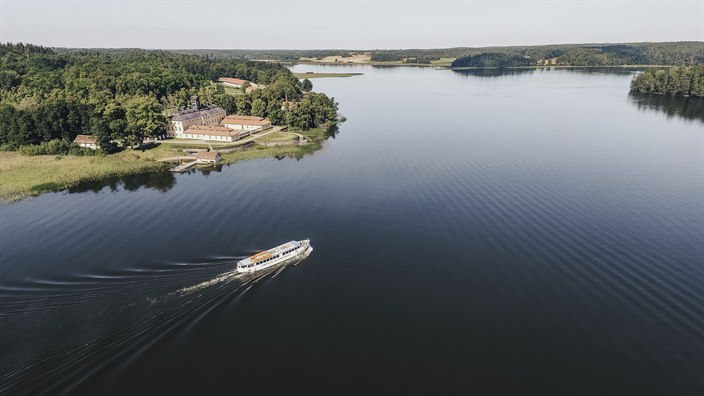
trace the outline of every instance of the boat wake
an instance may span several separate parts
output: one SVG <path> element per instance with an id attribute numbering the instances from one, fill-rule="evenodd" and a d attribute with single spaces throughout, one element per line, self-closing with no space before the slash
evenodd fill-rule
<path id="1" fill-rule="evenodd" d="M 60 394 L 78 391 L 98 373 L 119 371 L 138 360 L 140 356 L 171 334 L 187 326 L 195 326 L 217 306 L 237 298 L 259 281 L 275 277 L 288 267 L 300 262 L 274 267 L 252 274 L 238 273 L 233 267 L 237 259 L 228 258 L 188 265 L 182 263 L 167 265 L 162 268 L 134 269 L 118 274 L 78 275 L 70 279 L 54 280 L 39 280 L 20 285 L 0 285 L 0 297 L 5 301 L 0 308 L 0 348 L 3 352 L 3 358 L 0 362 L 0 394 Z"/>

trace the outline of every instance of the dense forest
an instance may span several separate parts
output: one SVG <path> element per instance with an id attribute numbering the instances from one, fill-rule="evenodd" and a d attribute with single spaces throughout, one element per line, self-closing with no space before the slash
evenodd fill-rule
<path id="1" fill-rule="evenodd" d="M 288 69 L 278 64 L 145 50 L 81 51 L 56 51 L 35 45 L 0 43 L 0 146 L 4 149 L 16 149 L 24 145 L 33 145 L 57 139 L 67 141 L 82 133 L 94 134 L 104 147 L 110 148 L 112 140 L 120 140 L 131 145 L 138 145 L 146 137 L 156 137 L 164 134 L 168 112 L 188 105 L 191 94 L 201 95 L 201 103 L 214 103 L 226 109 L 229 113 L 254 114 L 271 117 L 274 123 L 282 122 L 283 116 L 281 109 L 284 98 L 302 103 L 290 112 L 291 123 L 302 128 L 308 128 L 335 118 L 336 103 L 325 95 L 309 93 L 304 100 L 301 83 Z M 235 77 L 266 85 L 265 89 L 257 90 L 249 94 L 233 95 L 214 82 L 221 76 Z"/>
<path id="2" fill-rule="evenodd" d="M 531 66 L 535 63 L 529 58 L 513 54 L 493 53 L 480 53 L 482 54 L 472 55 L 456 59 L 452 64 L 453 67 L 471 67 L 494 68 L 499 68 L 525 66 Z"/>
<path id="3" fill-rule="evenodd" d="M 178 49 L 180 50 L 169 50 L 174 53 L 202 55 L 211 57 L 232 58 L 252 60 L 271 60 L 287 62 L 296 62 L 302 57 L 316 58 L 330 56 L 343 56 L 349 53 L 351 50 L 337 49 L 305 50 L 296 50 L 274 49 L 270 50 L 240 49 Z"/>
<path id="4" fill-rule="evenodd" d="M 559 45 L 555 46 L 515 47 L 494 48 L 490 51 L 482 52 L 473 51 L 456 59 L 453 63 L 452 67 L 467 67 L 474 63 L 484 63 L 475 61 L 479 55 L 489 59 L 497 58 L 498 54 L 503 54 L 509 57 L 498 66 L 475 66 L 479 67 L 515 67 L 548 65 L 567 66 L 608 66 L 631 65 L 661 65 L 684 66 L 695 65 L 704 63 L 704 42 L 682 42 L 680 43 L 646 43 L 595 45 Z"/>
<path id="5" fill-rule="evenodd" d="M 704 97 L 704 66 L 693 66 L 691 67 L 676 67 L 664 69 L 650 69 L 634 77 L 631 83 L 631 92 L 662 94 L 681 96 L 689 96 Z"/>

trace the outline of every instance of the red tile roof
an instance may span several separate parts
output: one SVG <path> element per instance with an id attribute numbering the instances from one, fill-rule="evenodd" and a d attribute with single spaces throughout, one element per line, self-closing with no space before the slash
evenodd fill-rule
<path id="1" fill-rule="evenodd" d="M 218 159 L 219 154 L 217 151 L 213 151 L 207 152 L 202 151 L 197 153 L 197 159 L 202 160 L 217 161 Z"/>
<path id="2" fill-rule="evenodd" d="M 220 123 L 224 125 L 228 124 L 249 125 L 253 125 L 262 126 L 271 125 L 271 122 L 267 119 L 261 117 L 253 116 L 231 115 L 224 118 Z"/>
<path id="3" fill-rule="evenodd" d="M 220 82 L 227 83 L 237 85 L 242 85 L 248 81 L 240 79 L 227 77 L 222 77 L 217 80 Z"/>
<path id="4" fill-rule="evenodd" d="M 185 134 L 197 134 L 215 136 L 232 136 L 233 132 L 228 129 L 228 128 L 220 126 L 193 125 L 186 129 Z"/>
<path id="5" fill-rule="evenodd" d="M 76 138 L 72 141 L 76 143 L 91 144 L 97 144 L 97 140 L 94 136 L 90 135 L 89 135 L 80 134 L 76 136 Z"/>

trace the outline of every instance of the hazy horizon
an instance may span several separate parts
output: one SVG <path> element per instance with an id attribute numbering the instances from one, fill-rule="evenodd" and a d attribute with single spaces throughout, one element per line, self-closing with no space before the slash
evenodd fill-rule
<path id="1" fill-rule="evenodd" d="M 50 48 L 83 49 L 89 50 L 92 49 L 134 49 L 153 50 L 176 51 L 185 51 L 194 50 L 205 51 L 209 50 L 220 51 L 232 50 L 237 51 L 307 51 L 311 50 L 316 51 L 364 51 L 387 50 L 430 50 L 462 48 L 487 48 L 520 47 L 558 46 L 565 45 L 594 45 L 617 44 L 661 43 L 688 42 L 704 42 L 704 40 L 681 40 L 677 41 L 645 41 L 623 42 L 616 41 L 594 42 L 580 42 L 528 44 L 489 45 L 483 46 L 460 46 L 416 47 L 394 48 L 347 48 L 339 47 L 317 48 L 231 48 L 209 48 L 205 47 L 199 48 L 168 48 L 146 47 L 87 47 L 65 46 L 54 46 L 44 45 L 43 46 Z M 37 43 L 20 41 L 1 41 L 4 43 L 19 43 L 37 45 L 42 45 Z"/>
<path id="2" fill-rule="evenodd" d="M 29 43 L 51 47 L 86 48 L 203 49 L 284 50 L 307 49 L 423 49 L 466 47 L 524 46 L 562 44 L 704 41 L 704 1 L 547 1 L 391 1 L 341 0 L 325 2 L 314 0 L 233 1 L 221 0 L 190 1 L 134 0 L 0 0 L 0 41 Z"/>

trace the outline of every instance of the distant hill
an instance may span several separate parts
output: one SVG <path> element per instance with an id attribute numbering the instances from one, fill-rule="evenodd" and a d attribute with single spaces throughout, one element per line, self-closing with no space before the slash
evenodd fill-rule
<path id="1" fill-rule="evenodd" d="M 296 62 L 304 58 L 316 60 L 328 57 L 343 57 L 353 53 L 372 53 L 369 63 L 422 64 L 434 64 L 442 60 L 453 60 L 452 67 L 464 67 L 468 64 L 492 64 L 498 61 L 502 66 L 478 66 L 483 67 L 539 66 L 594 66 L 651 65 L 684 66 L 704 64 L 704 42 L 670 42 L 650 43 L 642 42 L 638 43 L 568 44 L 528 46 L 486 47 L 464 47 L 436 49 L 362 50 L 327 49 L 323 50 L 248 50 L 184 49 L 171 51 L 176 53 L 205 55 L 219 57 Z M 466 60 L 465 58 L 483 55 L 479 58 Z"/>

